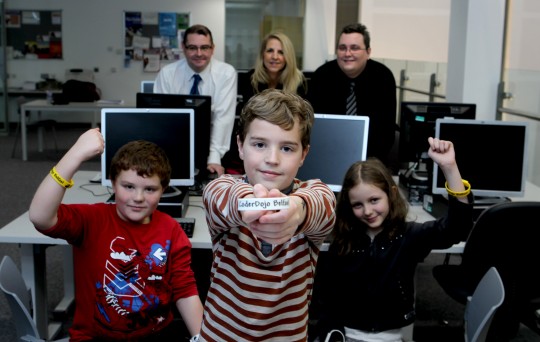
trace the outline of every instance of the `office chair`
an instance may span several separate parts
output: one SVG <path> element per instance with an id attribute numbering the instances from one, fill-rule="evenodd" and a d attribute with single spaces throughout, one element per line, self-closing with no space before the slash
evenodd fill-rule
<path id="1" fill-rule="evenodd" d="M 538 275 L 538 265 L 540 261 L 540 230 L 536 224 L 540 210 L 540 202 L 529 201 L 527 202 L 509 202 L 496 204 L 486 209 L 480 214 L 469 235 L 459 264 L 448 264 L 438 265 L 433 268 L 433 276 L 446 293 L 456 301 L 463 304 L 467 304 L 467 297 L 471 296 L 483 276 L 490 267 L 496 267 L 504 284 L 505 294 L 504 302 L 495 313 L 488 337 L 498 341 L 507 341 L 517 335 L 520 323 L 523 323 L 535 331 L 539 331 L 536 322 L 535 311 L 540 308 L 540 283 Z"/>
<path id="2" fill-rule="evenodd" d="M 468 297 L 464 316 L 465 338 L 465 342 L 482 342 L 486 341 L 487 334 L 496 311 L 502 305 L 505 295 L 504 286 L 500 275 L 495 267 L 490 267 L 478 284 L 472 296 Z"/>
<path id="3" fill-rule="evenodd" d="M 46 339 L 41 338 L 31 314 L 31 292 L 27 288 L 23 278 L 19 270 L 13 261 L 10 256 L 5 255 L 0 264 L 0 289 L 4 292 L 12 313 L 13 320 L 16 328 L 17 336 L 20 341 L 46 341 Z M 70 341 L 68 338 L 55 341 Z"/>
<path id="4" fill-rule="evenodd" d="M 56 154 L 58 154 L 58 145 L 56 131 L 55 127 L 57 122 L 51 119 L 47 119 L 45 120 L 39 120 L 35 122 L 30 123 L 29 121 L 27 124 L 27 132 L 32 128 L 37 128 L 38 133 L 38 137 L 42 137 L 46 128 L 50 129 L 53 135 L 53 140 Z M 21 116 L 26 114 L 21 112 L 21 107 L 24 103 L 28 101 L 25 97 L 21 96 L 16 99 L 17 107 L 17 111 L 19 115 L 15 132 L 15 140 L 12 148 L 12 152 L 11 157 L 14 158 L 19 139 L 21 127 Z M 24 119 L 27 120 L 26 116 Z"/>

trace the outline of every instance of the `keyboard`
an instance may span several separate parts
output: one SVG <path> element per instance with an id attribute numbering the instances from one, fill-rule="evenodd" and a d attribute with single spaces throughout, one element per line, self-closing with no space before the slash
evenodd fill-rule
<path id="1" fill-rule="evenodd" d="M 182 218 L 175 218 L 176 221 L 180 223 L 181 226 L 188 238 L 192 238 L 193 236 L 195 225 L 195 218 L 191 217 L 184 217 Z"/>

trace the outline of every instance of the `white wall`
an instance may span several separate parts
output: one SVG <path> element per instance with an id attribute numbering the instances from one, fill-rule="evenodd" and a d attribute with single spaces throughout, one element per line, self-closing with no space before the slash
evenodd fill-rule
<path id="1" fill-rule="evenodd" d="M 142 62 L 132 62 L 130 68 L 124 68 L 124 28 L 123 15 L 124 11 L 158 12 L 187 12 L 191 14 L 190 24 L 200 23 L 209 27 L 213 34 L 216 47 L 215 56 L 220 59 L 224 59 L 225 37 L 225 0 L 161 0 L 157 1 L 135 0 L 42 0 L 38 2 L 31 0 L 7 0 L 5 9 L 52 10 L 62 9 L 63 60 L 8 60 L 9 86 L 19 87 L 26 81 L 40 81 L 40 74 L 45 73 L 55 75 L 57 79 L 63 81 L 65 70 L 72 68 L 99 69 L 94 83 L 102 90 L 103 98 L 112 99 L 123 99 L 127 102 L 135 102 L 135 94 L 139 89 L 141 80 L 153 80 L 157 73 L 143 73 Z"/>

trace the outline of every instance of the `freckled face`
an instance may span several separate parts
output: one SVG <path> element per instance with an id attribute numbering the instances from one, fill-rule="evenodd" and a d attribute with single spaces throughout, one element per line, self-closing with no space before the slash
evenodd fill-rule
<path id="1" fill-rule="evenodd" d="M 276 125 L 260 119 L 255 119 L 250 125 L 247 135 L 243 144 L 238 138 L 239 156 L 244 162 L 244 167 L 249 180 L 250 184 L 262 184 L 268 189 L 275 189 L 284 190 L 290 185 L 297 173 L 299 168 L 303 163 L 309 149 L 302 148 L 299 126 L 297 122 L 291 130 L 287 131 Z"/>
<path id="2" fill-rule="evenodd" d="M 125 170 L 120 172 L 115 182 L 113 182 L 113 189 L 115 193 L 116 209 L 120 218 L 126 221 L 134 223 L 145 224 L 150 222 L 151 216 L 157 207 L 161 196 L 164 190 L 161 185 L 159 177 L 156 175 L 149 177 L 141 177 L 133 170 Z"/>
<path id="3" fill-rule="evenodd" d="M 349 200 L 355 216 L 360 220 L 366 224 L 369 228 L 374 230 L 382 228 L 382 225 L 389 213 L 389 200 L 387 195 L 383 190 L 373 185 L 362 182 L 351 188 L 349 195 Z"/>

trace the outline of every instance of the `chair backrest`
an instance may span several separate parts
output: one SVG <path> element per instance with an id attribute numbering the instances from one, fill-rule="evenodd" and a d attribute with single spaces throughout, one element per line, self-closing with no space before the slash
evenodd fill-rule
<path id="1" fill-rule="evenodd" d="M 496 311 L 502 304 L 505 296 L 505 292 L 502 280 L 496 268 L 490 267 L 478 284 L 472 296 L 468 298 L 464 316 L 465 332 L 465 342 L 481 342 L 485 341 L 491 322 Z"/>
<path id="2" fill-rule="evenodd" d="M 0 288 L 4 293 L 9 304 L 19 340 L 36 340 L 40 338 L 38 331 L 31 314 L 31 295 L 27 288 L 23 278 L 19 270 L 11 258 L 5 255 L 0 264 Z"/>
<path id="3" fill-rule="evenodd" d="M 527 270 L 537 265 L 540 260 L 540 250 L 537 245 L 540 240 L 540 230 L 531 223 L 537 221 L 540 210 L 540 201 L 512 201 L 493 205 L 484 210 L 478 218 L 467 239 L 461 263 L 471 283 L 476 284 L 490 266 L 496 266 L 504 281 L 508 267 L 514 273 L 520 270 Z M 532 278 L 535 273 L 528 272 Z"/>

